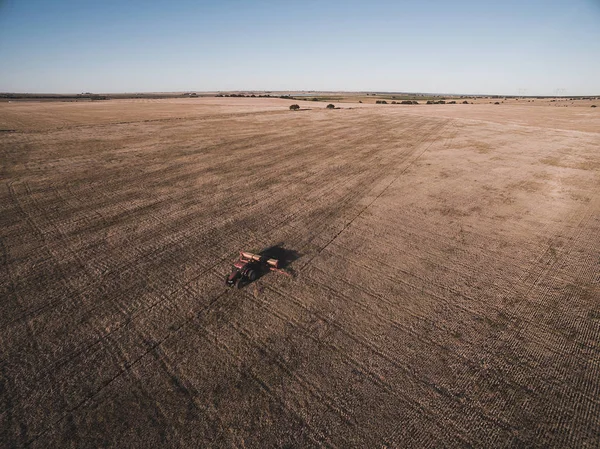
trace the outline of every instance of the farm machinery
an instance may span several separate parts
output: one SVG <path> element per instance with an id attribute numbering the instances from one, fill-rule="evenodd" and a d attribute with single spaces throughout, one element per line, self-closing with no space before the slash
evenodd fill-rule
<path id="1" fill-rule="evenodd" d="M 254 254 L 249 252 L 241 251 L 239 258 L 233 263 L 231 273 L 226 278 L 226 285 L 230 287 L 235 287 L 239 288 L 255 280 L 267 272 L 272 271 L 280 272 L 289 276 L 289 273 L 280 268 L 280 264 L 279 260 L 266 257 L 268 256 Z"/>

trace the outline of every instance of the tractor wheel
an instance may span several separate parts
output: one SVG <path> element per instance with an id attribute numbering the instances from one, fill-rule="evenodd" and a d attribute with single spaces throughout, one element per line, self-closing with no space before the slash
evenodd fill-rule
<path id="1" fill-rule="evenodd" d="M 247 274 L 247 276 L 250 282 L 252 282 L 256 280 L 257 276 L 257 274 L 255 270 L 249 270 Z"/>
<path id="2" fill-rule="evenodd" d="M 235 287 L 238 289 L 241 289 L 243 286 L 243 278 L 241 277 L 237 279 L 235 283 Z"/>

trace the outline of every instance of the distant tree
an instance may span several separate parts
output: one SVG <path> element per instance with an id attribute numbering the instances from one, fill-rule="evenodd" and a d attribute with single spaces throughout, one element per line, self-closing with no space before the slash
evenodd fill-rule
<path id="1" fill-rule="evenodd" d="M 333 104 L 329 104 L 325 107 L 328 109 L 335 109 L 335 105 Z"/>
<path id="2" fill-rule="evenodd" d="M 299 110 L 300 108 L 301 107 L 297 104 L 293 104 L 288 108 L 291 110 Z"/>

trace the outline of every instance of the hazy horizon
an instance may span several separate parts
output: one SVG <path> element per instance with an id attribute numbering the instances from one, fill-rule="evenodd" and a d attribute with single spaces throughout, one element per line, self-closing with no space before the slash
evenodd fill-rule
<path id="1" fill-rule="evenodd" d="M 171 91 L 133 91 L 97 92 L 93 91 L 77 92 L 16 92 L 0 91 L 0 94 L 7 95 L 22 95 L 41 96 L 45 95 L 62 96 L 90 95 L 169 95 L 189 93 L 196 93 L 199 97 L 205 94 L 228 94 L 232 93 L 251 94 L 266 94 L 273 93 L 277 95 L 287 93 L 297 96 L 300 93 L 310 96 L 310 94 L 345 94 L 398 95 L 447 96 L 484 97 L 488 96 L 495 97 L 554 97 L 558 98 L 571 97 L 600 97 L 600 93 L 595 93 L 580 95 L 554 94 L 544 95 L 522 94 L 496 94 L 480 93 L 476 94 L 465 92 L 418 92 L 396 91 L 378 91 L 318 90 L 266 90 L 250 89 L 214 90 L 208 91 L 189 89 L 191 90 Z"/>
<path id="2" fill-rule="evenodd" d="M 600 2 L 596 0 L 550 1 L 537 0 L 490 3 L 466 0 L 451 3 L 433 0 L 419 2 L 357 1 L 306 2 L 291 4 L 271 1 L 171 2 L 102 2 L 59 0 L 53 2 L 0 0 L 0 92 L 43 94 L 184 92 L 249 91 L 400 92 L 469 95 L 581 96 L 600 95 Z"/>

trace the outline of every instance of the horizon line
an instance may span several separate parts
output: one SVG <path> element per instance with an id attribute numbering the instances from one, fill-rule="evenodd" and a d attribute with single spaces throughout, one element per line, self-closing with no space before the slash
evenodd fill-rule
<path id="1" fill-rule="evenodd" d="M 201 94 L 244 93 L 250 94 L 261 93 L 267 94 L 300 93 L 329 94 L 362 94 L 385 95 L 445 96 L 484 97 L 508 97 L 531 98 L 539 97 L 548 98 L 575 98 L 600 97 L 600 93 L 596 94 L 571 95 L 515 94 L 465 93 L 435 92 L 418 92 L 396 91 L 356 90 L 274 90 L 249 89 L 227 90 L 190 90 L 166 91 L 125 91 L 103 92 L 54 92 L 0 92 L 0 96 L 7 95 L 38 96 L 78 96 L 101 95 L 148 95 L 167 94 L 167 95 L 192 93 Z"/>

